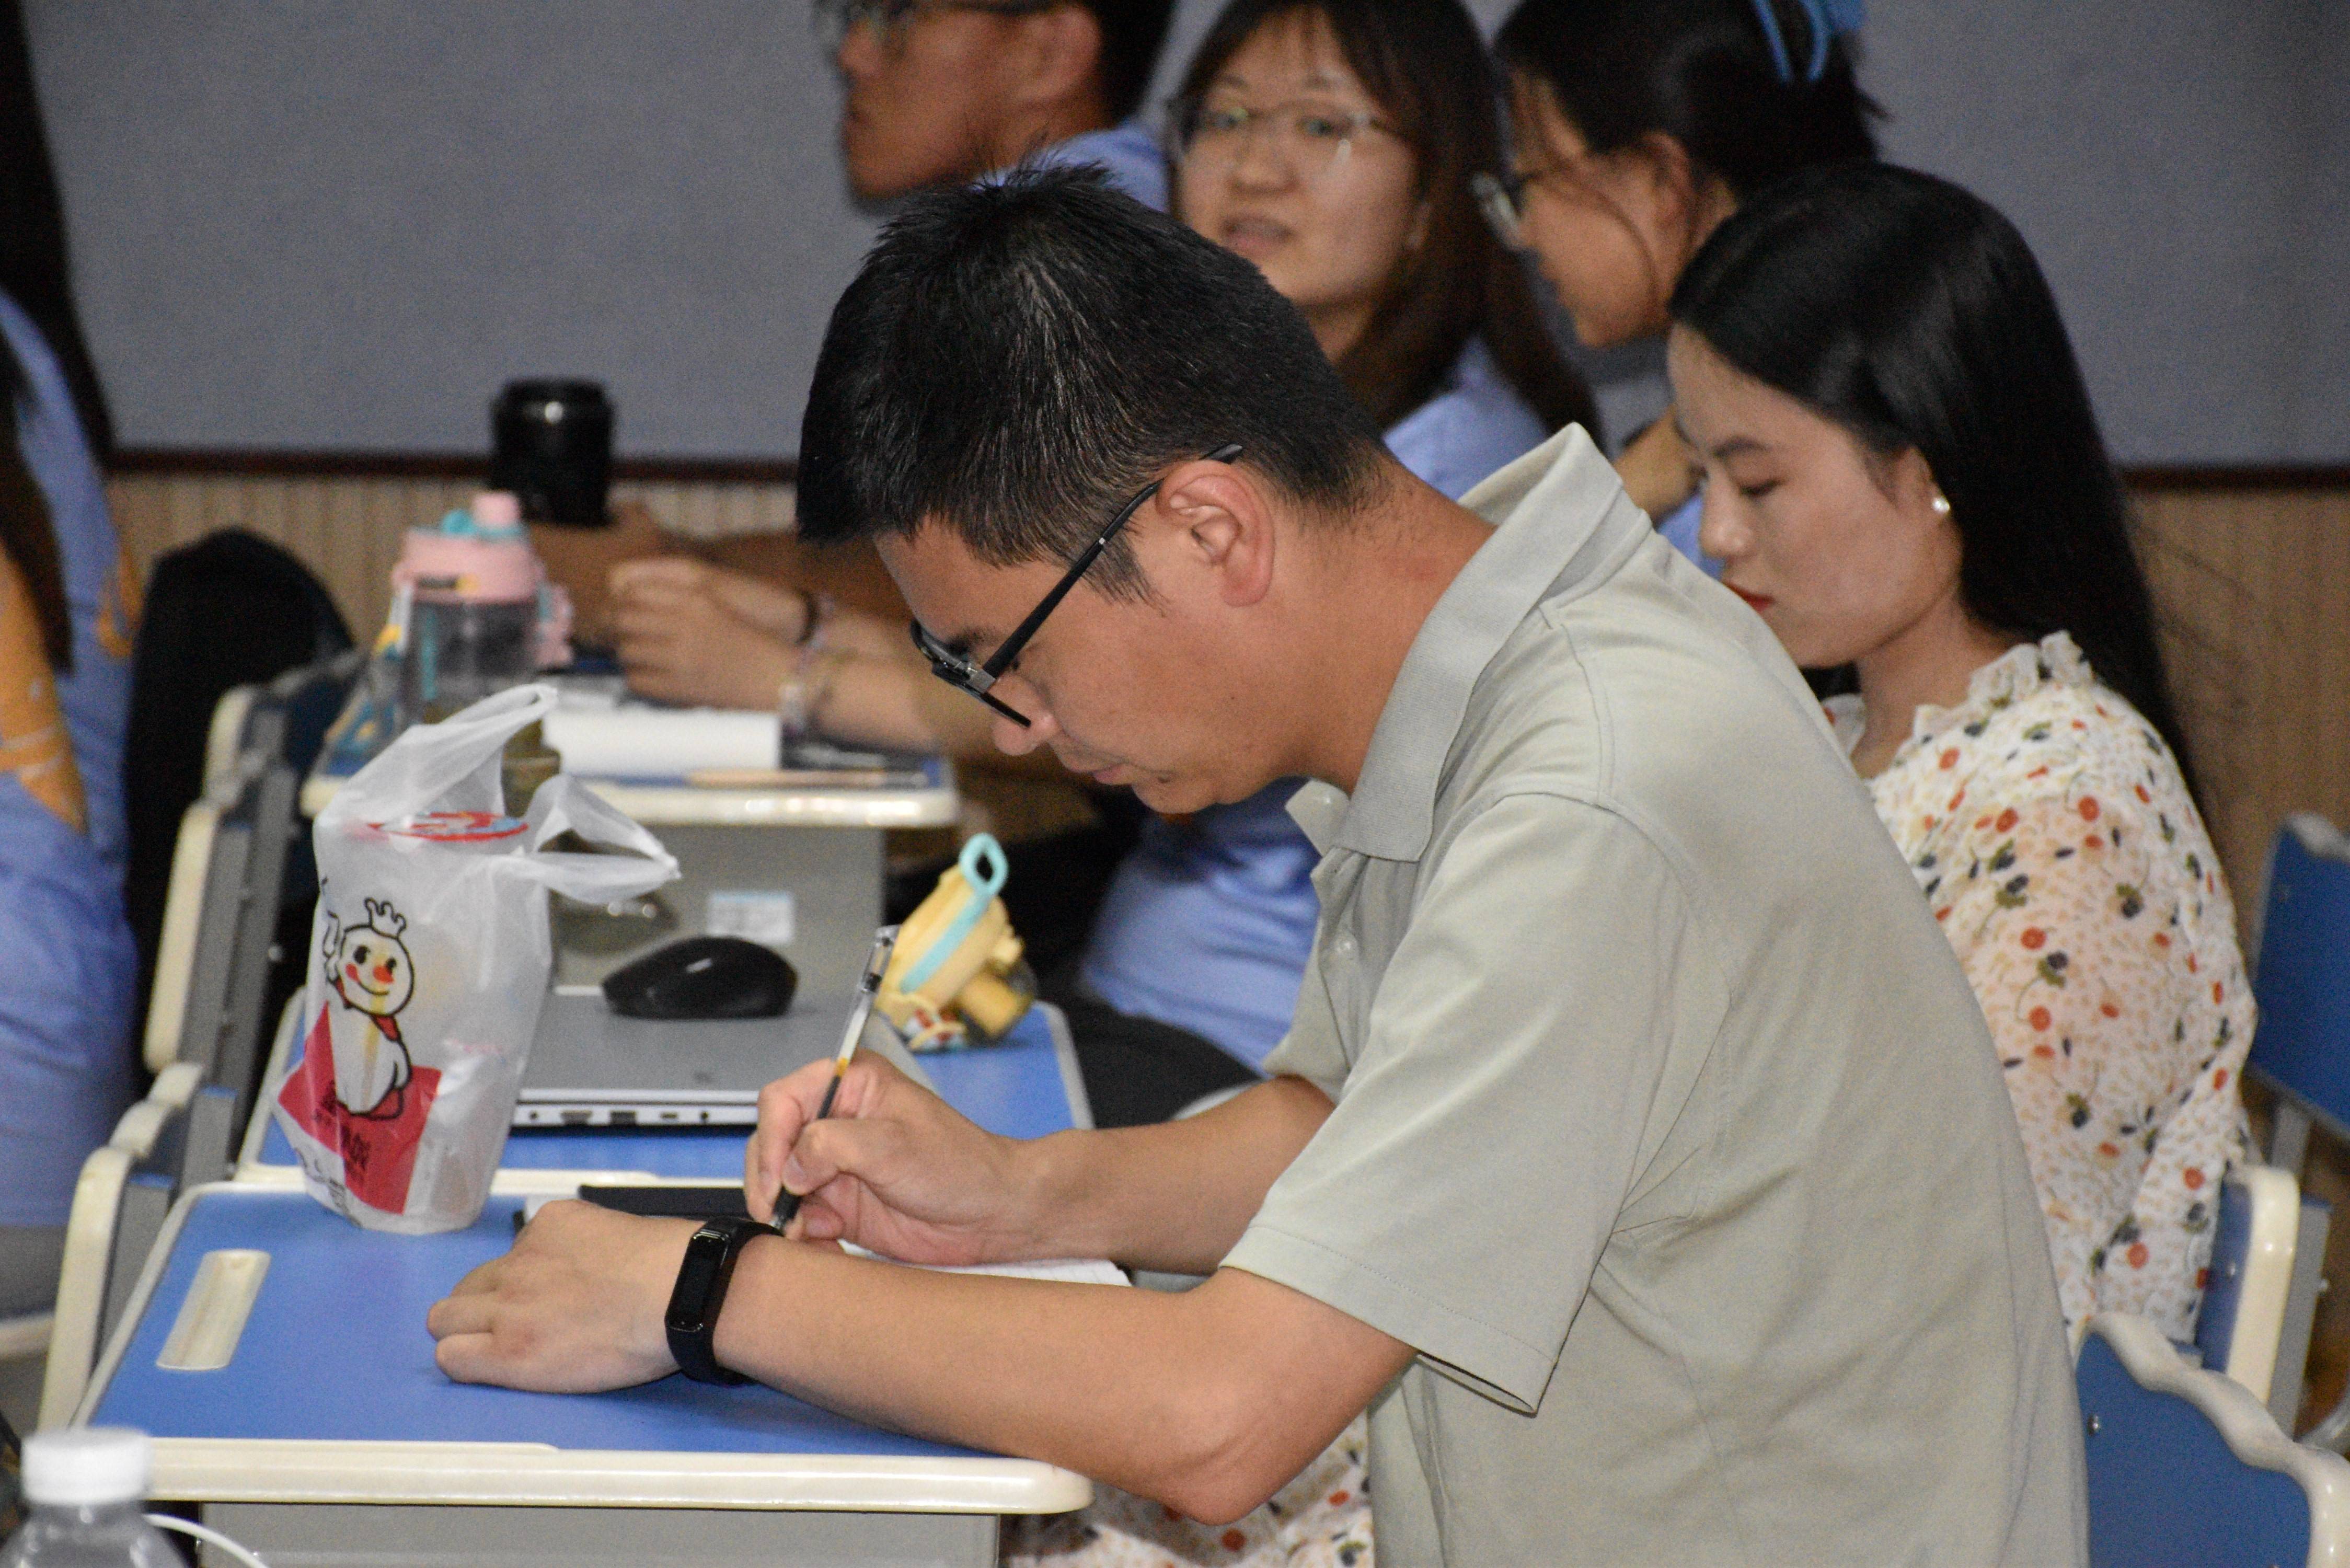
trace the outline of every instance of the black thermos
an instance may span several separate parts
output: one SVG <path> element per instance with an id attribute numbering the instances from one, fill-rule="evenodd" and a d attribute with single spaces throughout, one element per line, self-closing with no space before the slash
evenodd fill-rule
<path id="1" fill-rule="evenodd" d="M 491 406 L 494 444 L 489 487 L 516 493 L 526 521 L 579 527 L 608 525 L 608 502 L 615 422 L 615 411 L 600 383 L 586 380 L 524 379 L 508 382 Z"/>

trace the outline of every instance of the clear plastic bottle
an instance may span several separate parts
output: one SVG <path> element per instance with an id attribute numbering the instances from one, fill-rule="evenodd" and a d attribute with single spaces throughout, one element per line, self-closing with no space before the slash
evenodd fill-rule
<path id="1" fill-rule="evenodd" d="M 65 1428 L 34 1435 L 23 1443 L 23 1490 L 31 1511 L 26 1522 L 0 1552 L 0 1568 L 181 1568 L 182 1558 L 143 1516 L 143 1501 L 151 1475 L 151 1444 L 145 1433 L 124 1428 Z"/>

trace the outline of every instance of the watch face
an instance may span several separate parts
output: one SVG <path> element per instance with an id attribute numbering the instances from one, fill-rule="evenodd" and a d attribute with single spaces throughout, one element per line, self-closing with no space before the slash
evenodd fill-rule
<path id="1" fill-rule="evenodd" d="M 701 1231 L 691 1240 L 681 1265 L 666 1324 L 683 1333 L 699 1333 L 704 1328 L 704 1314 L 727 1248 L 727 1238 Z"/>

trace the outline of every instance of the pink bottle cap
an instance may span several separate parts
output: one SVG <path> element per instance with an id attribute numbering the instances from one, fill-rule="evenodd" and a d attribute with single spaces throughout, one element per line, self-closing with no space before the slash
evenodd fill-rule
<path id="1" fill-rule="evenodd" d="M 501 491 L 485 491 L 475 494 L 469 508 L 476 527 L 485 533 L 515 530 L 521 525 L 521 511 L 518 499 L 513 493 Z"/>
<path id="2" fill-rule="evenodd" d="M 538 590 L 538 563 L 527 542 L 520 537 L 494 540 L 444 535 L 430 528 L 412 528 L 406 535 L 401 557 L 392 575 L 395 584 L 412 587 L 420 597 L 442 601 L 512 602 L 535 599 Z"/>

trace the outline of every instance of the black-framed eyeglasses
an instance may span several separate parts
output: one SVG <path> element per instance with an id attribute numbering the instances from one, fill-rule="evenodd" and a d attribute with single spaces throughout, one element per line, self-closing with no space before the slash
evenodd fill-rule
<path id="1" fill-rule="evenodd" d="M 1160 481 L 1154 481 L 1133 496 L 1076 557 L 1056 585 L 981 665 L 935 639 L 917 619 L 910 623 L 911 639 L 939 679 L 977 698 L 999 714 L 1025 728 L 1031 723 L 1028 718 L 992 694 L 992 687 L 1012 665 L 1051 613 L 1070 592 L 1131 516 L 1159 490 Z M 1239 458 L 1243 449 L 1238 442 L 1218 447 L 1205 454 L 1205 461 L 1229 463 Z"/>

